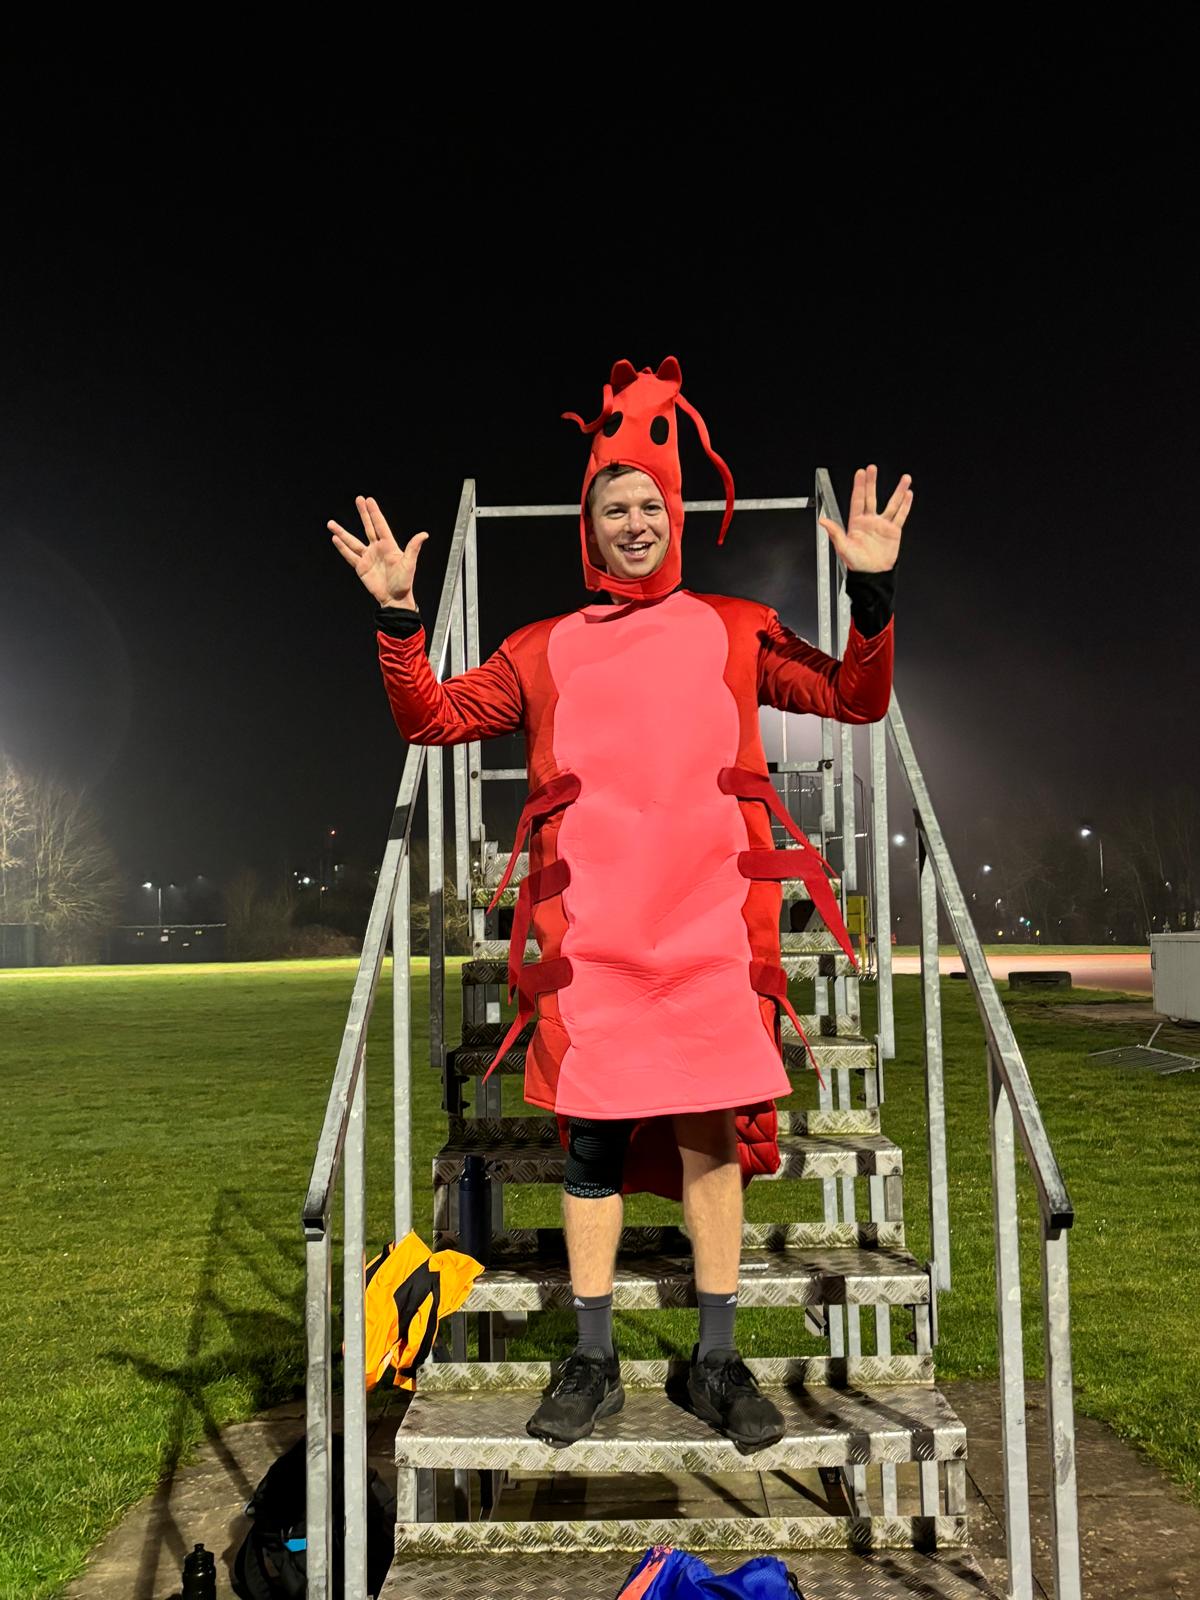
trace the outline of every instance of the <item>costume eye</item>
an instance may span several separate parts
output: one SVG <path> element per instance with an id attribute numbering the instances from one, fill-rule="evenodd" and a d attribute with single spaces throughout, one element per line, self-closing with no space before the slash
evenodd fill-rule
<path id="1" fill-rule="evenodd" d="M 652 442 L 660 446 L 665 444 L 669 437 L 669 423 L 666 417 L 661 415 L 655 417 L 651 422 L 649 431 Z"/>
<path id="2" fill-rule="evenodd" d="M 622 412 L 616 410 L 608 419 L 604 424 L 602 430 L 606 437 L 612 438 L 621 427 L 624 417 Z"/>

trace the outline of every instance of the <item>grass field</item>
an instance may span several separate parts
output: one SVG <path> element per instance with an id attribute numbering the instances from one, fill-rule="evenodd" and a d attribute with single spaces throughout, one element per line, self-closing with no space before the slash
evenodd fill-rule
<path id="1" fill-rule="evenodd" d="M 105 1530 L 209 1432 L 296 1392 L 302 1376 L 302 1244 L 298 1216 L 355 967 L 338 961 L 185 968 L 70 969 L 0 975 L 3 1056 L 4 1290 L 0 1310 L 0 1596 L 39 1600 L 57 1593 Z M 1088 1063 L 1086 1052 L 1146 1035 L 1136 1022 L 1099 1029 L 1056 1014 L 1061 1001 L 1105 1003 L 1096 991 L 1005 996 L 1078 1212 L 1071 1253 L 1077 1404 L 1138 1444 L 1200 1499 L 1200 1346 L 1193 1327 L 1200 1300 L 1200 1223 L 1194 1154 L 1200 1074 L 1161 1079 Z M 984 1048 L 967 984 L 943 981 L 955 1285 L 942 1304 L 941 1376 L 980 1376 L 996 1370 Z M 889 1072 L 884 1127 L 905 1148 L 911 1249 L 922 1260 L 926 1236 L 919 979 L 897 978 L 898 1055 Z M 390 1042 L 390 985 L 385 983 L 372 1031 L 369 1237 L 374 1245 L 390 1237 L 386 1066 Z M 619 1316 L 622 1354 L 636 1356 L 691 1347 L 694 1313 Z M 738 1338 L 746 1353 L 811 1349 L 795 1312 L 741 1312 Z M 1021 1184 L 1029 1373 L 1040 1371 L 1035 1211 L 1030 1183 Z M 417 1174 L 426 1174 L 442 1128 L 438 1085 L 427 1067 L 417 1067 Z M 811 1214 L 815 1185 L 751 1184 L 748 1217 Z M 566 1316 L 545 1316 L 514 1354 L 560 1353 L 573 1336 Z M 558 1191 L 512 1191 L 510 1221 L 555 1223 Z M 426 963 L 414 963 L 415 1057 L 425 1060 Z M 677 1219 L 678 1207 L 646 1196 L 629 1203 L 629 1221 Z M 429 1192 L 417 1191 L 416 1227 L 429 1238 Z M 459 1035 L 459 988 L 450 984 L 449 1038 Z M 506 1081 L 507 1110 L 519 1111 L 519 1084 Z M 868 1032 L 875 997 L 863 988 Z"/>

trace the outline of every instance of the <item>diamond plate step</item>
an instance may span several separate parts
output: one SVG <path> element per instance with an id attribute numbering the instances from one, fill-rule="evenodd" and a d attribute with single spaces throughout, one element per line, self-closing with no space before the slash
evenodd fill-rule
<path id="1" fill-rule="evenodd" d="M 479 1555 L 454 1558 L 398 1555 L 380 1594 L 380 1600 L 608 1600 L 618 1595 L 638 1557 L 624 1551 L 568 1555 L 551 1553 L 501 1557 Z M 876 1555 L 839 1553 L 792 1554 L 785 1561 L 808 1600 L 982 1600 L 997 1600 L 997 1592 L 987 1585 L 976 1562 L 963 1551 L 946 1551 L 924 1554 L 909 1550 Z M 747 1548 L 704 1557 L 717 1573 L 728 1573 L 758 1553 L 752 1542 Z"/>
<path id="2" fill-rule="evenodd" d="M 486 1073 L 510 1023 L 507 1019 L 497 1022 L 477 1023 L 463 1022 L 462 1043 L 446 1051 L 450 1068 L 463 1077 L 479 1077 Z M 824 1074 L 826 1069 L 874 1069 L 876 1065 L 875 1043 L 854 1033 L 822 1036 L 816 1025 L 809 1034 L 811 1045 Z M 785 1070 L 811 1073 L 811 1059 L 785 1013 L 781 1031 Z M 535 1024 L 532 1020 L 525 1025 L 495 1069 L 497 1074 L 516 1075 L 524 1072 L 526 1050 Z M 802 1024 L 809 1033 L 809 1022 L 817 1019 L 802 1019 Z"/>
<path id="3" fill-rule="evenodd" d="M 680 1472 L 711 1473 L 744 1471 L 749 1457 L 664 1393 L 638 1392 L 627 1395 L 623 1410 L 597 1424 L 593 1434 L 559 1450 L 527 1434 L 525 1425 L 532 1410 L 528 1391 L 432 1393 L 418 1389 L 396 1435 L 396 1461 L 399 1466 L 614 1473 Z M 967 1453 L 965 1429 L 939 1390 L 912 1386 L 866 1390 L 773 1388 L 767 1391 L 784 1416 L 785 1434 L 777 1443 L 753 1453 L 754 1471 L 886 1462 L 961 1460 Z"/>
<path id="4" fill-rule="evenodd" d="M 482 875 L 484 884 L 493 892 L 503 876 L 508 860 L 508 854 L 501 855 L 497 847 L 488 848 L 492 841 L 488 841 L 485 850 Z M 522 851 L 516 858 L 510 882 L 518 882 L 529 874 L 529 851 Z"/>
<path id="5" fill-rule="evenodd" d="M 859 1019 L 847 1013 L 798 1013 L 800 1023 L 810 1042 L 815 1042 L 817 1038 L 839 1037 L 858 1043 L 868 1043 L 859 1032 Z M 800 1040 L 790 1016 L 783 1012 L 781 1035 L 784 1040 Z"/>
<path id="6" fill-rule="evenodd" d="M 791 979 L 799 981 L 857 975 L 854 964 L 836 944 L 833 948 L 815 946 L 793 952 L 784 947 L 781 956 L 781 964 Z M 462 964 L 462 982 L 466 985 L 506 985 L 509 942 L 502 939 L 473 940 L 472 959 Z M 540 946 L 531 938 L 526 941 L 523 961 L 538 961 L 541 956 Z M 796 939 L 810 935 L 790 935 Z"/>
<path id="7" fill-rule="evenodd" d="M 815 926 L 802 930 L 781 930 L 780 937 L 781 953 L 785 955 L 816 953 L 831 953 L 840 951 L 841 947 L 833 934 L 819 921 Z"/>
<path id="8" fill-rule="evenodd" d="M 903 1170 L 902 1150 L 880 1133 L 829 1137 L 780 1135 L 778 1142 L 781 1160 L 777 1173 L 756 1175 L 756 1181 L 900 1175 Z M 435 1188 L 453 1183 L 461 1176 L 466 1155 L 480 1155 L 488 1177 L 499 1182 L 521 1184 L 563 1183 L 566 1153 L 561 1144 L 543 1146 L 521 1143 L 497 1143 L 481 1147 L 471 1141 L 450 1139 L 432 1160 L 432 1177 Z"/>
<path id="9" fill-rule="evenodd" d="M 784 1249 L 775 1251 L 743 1250 L 739 1270 L 739 1308 L 821 1305 L 910 1305 L 929 1301 L 929 1279 L 915 1259 L 901 1251 Z M 463 1308 L 467 1311 L 529 1311 L 553 1307 L 570 1307 L 574 1298 L 565 1250 L 559 1262 L 536 1255 L 493 1265 L 474 1282 Z M 617 1262 L 613 1282 L 613 1306 L 616 1311 L 696 1306 L 693 1259 L 687 1255 L 651 1255 Z"/>
<path id="10" fill-rule="evenodd" d="M 857 969 L 851 959 L 838 947 L 833 950 L 819 950 L 808 953 L 793 953 L 781 950 L 781 964 L 791 980 L 811 980 L 819 977 L 832 978 L 839 976 L 853 976 L 857 974 Z"/>
<path id="11" fill-rule="evenodd" d="M 472 890 L 472 904 L 486 908 L 490 905 L 507 866 L 508 856 L 487 854 L 483 863 L 482 882 Z M 517 856 L 508 884 L 496 903 L 500 906 L 515 906 L 520 883 L 529 874 L 529 853 L 525 850 Z M 811 896 L 805 883 L 799 878 L 780 880 L 783 902 L 808 901 Z M 827 879 L 836 895 L 839 889 L 840 878 L 836 876 Z"/>
<path id="12" fill-rule="evenodd" d="M 560 1143 L 557 1120 L 544 1114 L 495 1118 L 448 1117 L 448 1136 L 454 1143 L 466 1146 L 484 1147 L 499 1143 L 517 1143 L 552 1146 Z M 778 1112 L 780 1133 L 821 1136 L 875 1134 L 881 1132 L 879 1108 L 805 1108 Z"/>
<path id="13" fill-rule="evenodd" d="M 766 1515 L 759 1517 L 669 1517 L 538 1522 L 492 1520 L 479 1522 L 397 1523 L 395 1534 L 397 1555 L 464 1557 L 481 1554 L 538 1554 L 554 1551 L 624 1551 L 635 1557 L 651 1545 L 666 1544 L 699 1555 L 737 1551 L 760 1553 L 808 1550 L 900 1548 L 961 1546 L 967 1538 L 966 1517 L 789 1517 Z"/>
<path id="14" fill-rule="evenodd" d="M 743 1246 L 754 1249 L 905 1249 L 904 1225 L 901 1221 L 865 1222 L 844 1222 L 742 1223 Z M 564 1248 L 562 1228 L 512 1229 L 492 1235 L 491 1258 L 494 1265 L 508 1257 L 540 1254 L 558 1260 Z M 622 1256 L 692 1251 L 691 1239 L 684 1227 L 642 1225 L 622 1228 L 617 1251 Z M 434 1235 L 434 1250 L 461 1248 L 458 1232 L 452 1229 L 438 1229 Z"/>
<path id="15" fill-rule="evenodd" d="M 763 1387 L 802 1385 L 836 1388 L 891 1387 L 910 1384 L 932 1386 L 934 1379 L 933 1353 L 880 1356 L 830 1357 L 747 1358 L 745 1364 Z M 529 1390 L 532 1410 L 538 1394 L 550 1384 L 554 1364 L 548 1361 L 444 1362 L 434 1360 L 423 1367 L 419 1379 L 421 1393 L 477 1391 Z M 682 1357 L 621 1361 L 621 1378 L 627 1393 L 636 1390 L 659 1391 L 686 1381 L 688 1362 Z"/>
<path id="16" fill-rule="evenodd" d="M 502 875 L 502 870 L 496 872 L 494 882 L 487 886 L 479 886 L 471 889 L 471 903 L 476 907 L 486 909 L 495 902 L 495 907 L 514 907 L 517 903 L 520 881 L 527 873 L 514 871 L 509 883 L 497 898 L 494 890 Z M 807 885 L 802 879 L 777 879 L 781 890 L 781 904 L 787 904 L 811 901 L 811 895 Z M 835 896 L 839 893 L 839 878 L 828 879 Z"/>
<path id="17" fill-rule="evenodd" d="M 473 939 L 472 944 L 472 959 L 463 963 L 462 979 L 463 985 L 482 984 L 507 985 L 507 964 L 509 953 L 509 941 L 502 939 Z M 524 961 L 534 961 L 540 959 L 540 948 L 534 939 L 527 939 L 524 951 Z"/>

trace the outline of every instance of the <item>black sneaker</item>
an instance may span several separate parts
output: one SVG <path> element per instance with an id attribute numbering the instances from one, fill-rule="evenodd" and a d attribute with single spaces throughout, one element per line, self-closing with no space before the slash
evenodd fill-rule
<path id="1" fill-rule="evenodd" d="M 757 1382 L 734 1348 L 711 1350 L 702 1362 L 697 1360 L 698 1344 L 693 1347 L 687 1387 L 692 1411 L 735 1442 L 742 1454 L 749 1454 L 778 1442 L 786 1432 L 783 1416 L 771 1400 L 760 1392 Z"/>
<path id="2" fill-rule="evenodd" d="M 624 1407 L 625 1393 L 620 1378 L 619 1359 L 615 1349 L 611 1356 L 596 1346 L 572 1352 L 566 1359 L 555 1382 L 526 1424 L 527 1433 L 559 1449 L 591 1434 L 596 1420 L 618 1412 Z"/>

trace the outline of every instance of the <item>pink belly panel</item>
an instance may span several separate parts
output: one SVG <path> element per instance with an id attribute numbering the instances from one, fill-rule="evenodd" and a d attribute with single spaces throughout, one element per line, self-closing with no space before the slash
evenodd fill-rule
<path id="1" fill-rule="evenodd" d="M 747 849 L 747 830 L 736 799 L 718 789 L 717 773 L 738 759 L 740 715 L 724 674 L 729 646 L 725 624 L 714 608 L 681 591 L 654 606 L 590 607 L 557 623 L 548 642 L 548 662 L 555 686 L 554 758 L 557 767 L 580 777 L 580 796 L 563 811 L 556 848 L 571 870 L 561 899 L 567 924 L 560 952 L 571 961 L 572 981 L 555 996 L 568 1044 L 560 1064 L 555 1110 L 567 1116 L 624 1117 L 739 1106 L 789 1094 L 790 1085 L 749 978 L 751 954 L 743 911 L 750 883 L 738 870 L 738 852 Z"/>

